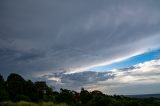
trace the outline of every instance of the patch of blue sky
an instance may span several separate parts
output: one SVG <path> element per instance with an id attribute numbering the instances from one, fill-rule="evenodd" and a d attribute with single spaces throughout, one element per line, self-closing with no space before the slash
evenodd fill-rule
<path id="1" fill-rule="evenodd" d="M 152 60 L 159 58 L 160 58 L 160 49 L 156 50 L 148 52 L 138 55 L 134 56 L 122 61 L 113 63 L 108 65 L 100 66 L 89 69 L 89 70 L 94 71 L 105 71 L 114 69 L 118 69 L 130 67 L 139 63 L 141 63 Z"/>

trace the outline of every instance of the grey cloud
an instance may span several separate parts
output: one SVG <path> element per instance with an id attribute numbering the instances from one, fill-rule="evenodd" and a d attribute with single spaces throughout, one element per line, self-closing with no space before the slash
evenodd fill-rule
<path id="1" fill-rule="evenodd" d="M 66 72 L 81 68 L 90 66 L 112 60 L 127 56 L 141 51 L 145 51 L 153 47 L 160 47 L 159 42 L 160 38 L 159 34 L 160 26 L 160 12 L 159 14 L 160 6 L 159 8 L 160 2 L 159 1 L 141 0 L 142 1 L 136 0 L 133 1 L 129 0 L 124 0 L 118 1 L 108 0 L 96 1 L 98 0 L 76 1 L 50 1 L 52 0 L 45 1 L 41 0 L 35 1 L 29 0 L 25 1 L 25 0 L 6 1 L 2 0 L 0 3 L 1 7 L 0 12 L 0 47 L 1 53 L 0 58 L 5 61 L 1 61 L 0 72 L 5 74 L 12 72 L 17 72 L 25 76 L 34 77 L 34 75 L 41 75 L 45 73 L 55 72 L 56 73 L 60 71 Z M 67 77 L 67 79 L 73 80 Z"/>
<path id="2" fill-rule="evenodd" d="M 140 69 L 142 67 L 136 66 L 129 66 L 131 67 L 122 68 L 117 70 L 124 72 L 122 71 L 128 72 L 132 72 L 132 70 L 136 69 Z"/>
<path id="3" fill-rule="evenodd" d="M 109 74 L 111 72 L 95 72 L 85 71 L 87 72 L 76 73 L 72 74 L 64 75 L 64 78 L 62 78 L 62 83 L 67 83 L 68 81 L 67 80 L 71 81 L 69 80 L 71 80 L 75 82 L 76 83 L 80 83 L 84 84 L 91 83 L 95 83 L 99 81 L 103 81 L 111 78 L 114 78 L 114 76 Z"/>
<path id="4" fill-rule="evenodd" d="M 85 71 L 87 72 L 82 72 L 70 74 L 66 74 L 63 72 L 57 73 L 59 72 L 55 73 L 49 73 L 48 75 L 44 75 L 39 78 L 40 79 L 42 80 L 46 80 L 49 84 L 53 86 L 55 85 L 56 88 L 61 87 L 64 88 L 73 89 L 73 88 L 77 90 L 81 88 L 83 86 L 85 86 L 89 84 L 98 84 L 99 81 L 105 81 L 109 79 L 113 79 L 114 78 L 114 74 L 111 73 L 113 72 L 99 72 Z M 61 79 L 57 81 L 56 82 L 56 78 Z M 58 84 L 58 87 L 57 86 Z"/>

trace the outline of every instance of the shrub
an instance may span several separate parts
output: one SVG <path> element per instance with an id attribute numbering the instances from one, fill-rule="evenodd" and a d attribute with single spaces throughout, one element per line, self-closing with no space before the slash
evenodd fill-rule
<path id="1" fill-rule="evenodd" d="M 14 99 L 15 102 L 22 101 L 30 101 L 30 98 L 28 96 L 22 95 L 16 95 L 16 97 Z"/>

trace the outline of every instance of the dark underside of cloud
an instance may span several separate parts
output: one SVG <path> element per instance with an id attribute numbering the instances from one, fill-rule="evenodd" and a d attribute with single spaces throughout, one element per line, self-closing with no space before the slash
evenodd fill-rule
<path id="1" fill-rule="evenodd" d="M 73 89 L 79 90 L 80 88 L 89 84 L 95 84 L 99 82 L 100 81 L 105 81 L 109 79 L 113 79 L 114 78 L 114 74 L 111 73 L 113 72 L 99 72 L 85 71 L 87 72 L 83 72 L 68 74 L 66 74 L 62 72 L 63 73 L 51 73 L 48 75 L 44 75 L 39 78 L 39 80 L 46 80 L 50 85 L 54 86 L 55 83 L 55 87 L 60 87 L 64 88 Z M 58 89 L 60 88 L 55 88 Z"/>

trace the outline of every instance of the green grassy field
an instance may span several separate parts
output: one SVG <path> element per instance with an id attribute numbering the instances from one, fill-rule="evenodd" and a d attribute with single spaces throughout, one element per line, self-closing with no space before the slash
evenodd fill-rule
<path id="1" fill-rule="evenodd" d="M 65 104 L 56 104 L 52 102 L 45 102 L 39 103 L 27 102 L 23 101 L 14 103 L 15 102 L 6 101 L 8 102 L 2 102 L 1 101 L 0 106 L 69 106 Z"/>

